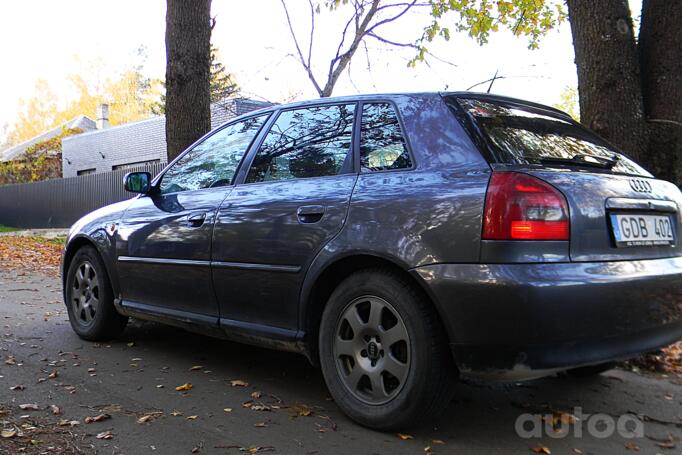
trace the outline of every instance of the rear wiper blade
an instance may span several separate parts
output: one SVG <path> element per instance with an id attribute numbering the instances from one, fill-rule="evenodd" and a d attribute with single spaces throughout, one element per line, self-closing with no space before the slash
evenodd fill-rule
<path id="1" fill-rule="evenodd" d="M 543 157 L 539 158 L 539 162 L 546 164 L 557 164 L 572 165 L 596 167 L 607 169 L 611 169 L 618 163 L 619 157 L 616 155 L 610 158 L 602 157 L 597 157 L 592 155 L 578 154 L 571 158 L 555 157 Z"/>

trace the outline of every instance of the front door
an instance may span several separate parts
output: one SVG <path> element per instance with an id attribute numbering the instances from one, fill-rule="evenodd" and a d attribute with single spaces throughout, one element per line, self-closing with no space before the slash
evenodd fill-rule
<path id="1" fill-rule="evenodd" d="M 351 144 L 356 104 L 336 104 L 281 111 L 254 156 L 243 184 L 239 184 L 223 203 L 218 211 L 213 243 L 213 282 L 220 307 L 221 323 L 226 326 L 239 322 L 272 326 L 288 330 L 296 330 L 298 323 L 298 297 L 305 272 L 319 250 L 340 231 L 345 221 L 352 192 L 357 176 L 353 171 Z"/>
<path id="2" fill-rule="evenodd" d="M 118 229 L 117 248 L 117 263 L 121 284 L 121 296 L 124 305 L 151 305 L 163 312 L 196 318 L 212 317 L 217 321 L 218 309 L 211 287 L 210 261 L 211 257 L 211 239 L 217 211 L 221 203 L 231 191 L 235 173 L 248 148 L 266 119 L 264 115 L 229 124 L 201 141 L 170 166 L 156 183 L 151 195 L 137 198 L 126 211 Z"/>

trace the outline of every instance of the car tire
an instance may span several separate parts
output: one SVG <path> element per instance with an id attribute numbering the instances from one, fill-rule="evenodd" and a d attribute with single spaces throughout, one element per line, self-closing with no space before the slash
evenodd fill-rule
<path id="1" fill-rule="evenodd" d="M 602 373 L 612 369 L 616 366 L 616 362 L 608 362 L 604 363 L 575 368 L 566 371 L 566 373 L 569 377 L 582 378 L 587 378 L 597 376 Z"/>
<path id="2" fill-rule="evenodd" d="M 73 329 L 79 337 L 91 341 L 105 341 L 118 337 L 125 327 L 129 318 L 118 313 L 113 304 L 114 296 L 106 269 L 99 254 L 93 246 L 86 246 L 79 249 L 75 254 L 70 264 L 66 277 L 64 296 L 70 323 Z"/>
<path id="3" fill-rule="evenodd" d="M 337 405 L 352 419 L 362 425 L 381 431 L 392 431 L 418 426 L 436 418 L 446 409 L 451 400 L 456 371 L 445 331 L 435 309 L 425 296 L 410 282 L 389 270 L 373 269 L 356 272 L 348 277 L 334 290 L 323 311 L 319 336 L 320 363 L 327 386 Z"/>

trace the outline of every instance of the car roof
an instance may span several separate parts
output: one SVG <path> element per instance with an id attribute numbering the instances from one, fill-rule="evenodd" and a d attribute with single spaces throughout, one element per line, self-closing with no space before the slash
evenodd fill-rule
<path id="1" fill-rule="evenodd" d="M 451 96 L 465 98 L 472 98 L 486 101 L 512 103 L 553 112 L 570 118 L 570 115 L 563 111 L 554 107 L 521 99 L 499 95 L 480 92 L 466 91 L 450 91 L 446 92 L 404 92 L 361 94 L 321 98 L 299 101 L 283 104 L 277 104 L 249 112 L 239 117 L 246 117 L 275 111 L 283 109 L 311 106 L 330 103 L 351 102 L 382 99 L 389 100 L 406 97 L 417 96 L 421 97 L 426 96 Z"/>

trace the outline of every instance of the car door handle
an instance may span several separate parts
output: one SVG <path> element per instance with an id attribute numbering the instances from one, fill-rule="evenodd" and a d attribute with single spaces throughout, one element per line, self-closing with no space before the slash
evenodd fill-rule
<path id="1" fill-rule="evenodd" d="M 206 213 L 194 213 L 196 214 L 191 214 L 187 216 L 187 224 L 192 227 L 197 227 L 201 226 L 204 222 L 206 218 Z"/>
<path id="2" fill-rule="evenodd" d="M 319 222 L 323 216 L 325 212 L 325 207 L 320 205 L 310 205 L 308 206 L 302 206 L 298 208 L 297 213 L 298 220 L 302 223 L 306 223 L 306 224 Z"/>

